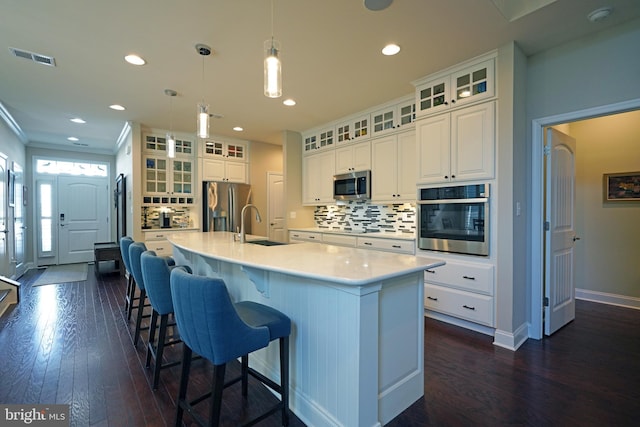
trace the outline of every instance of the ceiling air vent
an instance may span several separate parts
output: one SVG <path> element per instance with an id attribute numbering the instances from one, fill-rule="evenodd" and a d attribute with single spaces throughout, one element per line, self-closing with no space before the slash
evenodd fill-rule
<path id="1" fill-rule="evenodd" d="M 9 49 L 13 55 L 17 57 L 26 59 L 42 64 L 55 67 L 55 59 L 52 57 L 44 55 L 23 50 L 10 47 Z"/>

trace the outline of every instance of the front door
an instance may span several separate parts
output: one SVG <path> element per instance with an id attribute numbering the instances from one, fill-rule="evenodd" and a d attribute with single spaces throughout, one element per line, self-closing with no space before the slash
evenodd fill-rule
<path id="1" fill-rule="evenodd" d="M 67 176 L 58 176 L 59 264 L 86 262 L 94 259 L 93 243 L 107 241 L 109 234 L 109 211 L 108 182 L 107 178 Z"/>
<path id="2" fill-rule="evenodd" d="M 545 334 L 550 335 L 575 318 L 575 255 L 574 246 L 577 239 L 575 227 L 575 161 L 576 145 L 574 139 L 554 129 L 548 128 L 546 135 L 546 189 L 545 226 L 547 230 L 545 234 L 545 291 L 544 316 Z"/>

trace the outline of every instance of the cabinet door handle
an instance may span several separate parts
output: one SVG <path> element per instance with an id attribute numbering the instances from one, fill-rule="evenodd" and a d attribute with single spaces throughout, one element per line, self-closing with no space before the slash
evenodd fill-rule
<path id="1" fill-rule="evenodd" d="M 464 305 L 463 304 L 463 308 L 470 310 L 475 310 L 475 307 Z"/>
<path id="2" fill-rule="evenodd" d="M 426 269 L 428 270 L 424 270 L 428 273 L 434 274 L 436 273 L 435 270 Z"/>
<path id="3" fill-rule="evenodd" d="M 427 296 L 427 299 L 434 301 L 438 301 L 438 298 L 429 296 Z"/>
<path id="4" fill-rule="evenodd" d="M 463 279 L 471 280 L 475 280 L 475 277 L 463 275 Z"/>

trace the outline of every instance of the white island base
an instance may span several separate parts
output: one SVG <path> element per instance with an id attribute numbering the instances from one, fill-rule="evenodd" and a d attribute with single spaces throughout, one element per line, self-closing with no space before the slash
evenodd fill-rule
<path id="1" fill-rule="evenodd" d="M 424 394 L 423 350 L 424 346 L 423 269 L 442 265 L 440 261 L 420 259 L 416 265 L 412 265 L 414 257 L 309 243 L 272 247 L 236 243 L 230 240 L 225 248 L 203 236 L 197 243 L 185 236 L 172 239 L 176 265 L 189 265 L 195 274 L 224 278 L 234 301 L 249 300 L 274 307 L 289 316 L 293 322 L 290 343 L 290 405 L 293 412 L 308 426 L 378 426 L 386 424 Z M 401 264 L 393 276 L 376 279 L 371 275 L 362 279 L 330 277 L 337 274 L 328 267 L 326 280 L 312 277 L 318 273 L 296 272 L 304 261 L 295 259 L 302 256 L 317 263 L 327 262 L 330 256 L 336 263 L 380 263 L 387 262 Z M 279 381 L 278 343 L 251 355 L 250 364 L 274 380 Z"/>

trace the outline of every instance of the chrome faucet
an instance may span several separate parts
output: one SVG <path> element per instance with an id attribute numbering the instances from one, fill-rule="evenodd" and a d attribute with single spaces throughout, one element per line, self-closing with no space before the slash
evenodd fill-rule
<path id="1" fill-rule="evenodd" d="M 260 214 L 258 209 L 255 205 L 251 204 L 247 204 L 242 208 L 241 213 L 241 225 L 240 234 L 239 239 L 240 237 L 240 243 L 245 243 L 246 241 L 245 226 L 245 210 L 250 207 L 255 209 L 256 213 L 256 221 L 261 223 L 261 219 Z"/>

